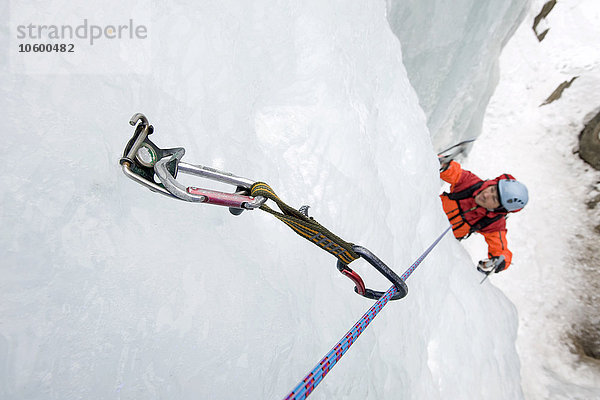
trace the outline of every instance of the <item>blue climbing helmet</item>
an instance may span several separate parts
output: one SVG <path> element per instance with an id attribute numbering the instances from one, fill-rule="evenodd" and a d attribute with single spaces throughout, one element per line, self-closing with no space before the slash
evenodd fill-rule
<path id="1" fill-rule="evenodd" d="M 525 185 L 514 179 L 500 179 L 498 182 L 498 194 L 501 205 L 509 212 L 515 212 L 520 210 L 528 203 L 528 191 Z"/>

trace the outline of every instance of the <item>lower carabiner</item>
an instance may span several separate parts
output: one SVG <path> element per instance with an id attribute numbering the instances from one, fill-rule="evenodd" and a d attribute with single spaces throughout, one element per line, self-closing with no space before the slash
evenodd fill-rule
<path id="1" fill-rule="evenodd" d="M 408 292 L 408 287 L 404 281 L 380 259 L 367 249 L 361 246 L 353 245 L 352 250 L 357 253 L 389 280 L 395 287 L 398 291 L 389 300 L 397 300 L 406 296 Z M 355 287 L 354 289 L 357 294 L 370 299 L 377 300 L 383 296 L 386 292 L 376 291 L 366 288 L 362 278 L 354 271 L 341 261 L 337 260 L 337 269 L 355 283 Z"/>

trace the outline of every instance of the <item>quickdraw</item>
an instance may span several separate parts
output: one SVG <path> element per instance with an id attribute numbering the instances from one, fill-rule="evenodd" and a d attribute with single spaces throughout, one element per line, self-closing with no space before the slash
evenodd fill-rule
<path id="1" fill-rule="evenodd" d="M 262 209 L 278 218 L 298 234 L 336 257 L 338 270 L 355 283 L 354 291 L 363 296 L 376 301 L 369 310 L 297 386 L 284 399 L 289 400 L 304 400 L 323 379 L 387 303 L 391 300 L 395 300 L 405 297 L 408 291 L 405 281 L 452 227 L 447 228 L 413 264 L 400 277 L 368 249 L 346 242 L 328 230 L 307 214 L 308 205 L 297 210 L 284 203 L 266 183 L 256 182 L 208 167 L 183 163 L 181 159 L 185 153 L 184 148 L 161 149 L 149 140 L 148 136 L 155 130 L 143 114 L 134 114 L 129 123 L 136 128 L 134 134 L 127 144 L 120 162 L 124 173 L 130 178 L 153 191 L 174 198 L 190 202 L 196 202 L 226 206 L 235 215 L 239 215 L 245 210 Z M 362 257 L 394 284 L 385 292 L 375 291 L 367 288 L 359 275 L 347 266 L 350 262 Z M 235 192 L 229 193 L 181 185 L 176 179 L 178 172 L 185 173 L 236 186 Z M 272 200 L 278 207 L 280 211 L 273 210 L 265 204 L 267 200 Z"/>
<path id="2" fill-rule="evenodd" d="M 337 269 L 355 284 L 354 291 L 360 295 L 373 300 L 379 300 L 385 293 L 367 288 L 359 274 L 347 265 L 359 258 L 363 258 L 391 282 L 396 290 L 389 300 L 397 300 L 407 296 L 408 289 L 404 281 L 380 259 L 367 249 L 345 241 L 331 232 L 305 213 L 289 206 L 278 197 L 268 184 L 261 182 L 257 182 L 209 167 L 181 162 L 185 152 L 184 148 L 161 149 L 147 138 L 154 132 L 154 128 L 142 113 L 133 114 L 129 124 L 135 127 L 134 134 L 127 144 L 120 162 L 125 175 L 151 190 L 169 197 L 185 201 L 227 206 L 232 214 L 239 215 L 245 210 L 252 210 L 258 208 L 275 216 L 298 234 L 337 258 Z M 231 193 L 183 185 L 176 180 L 178 173 L 183 173 L 235 186 L 235 191 Z M 281 211 L 276 211 L 265 204 L 267 200 L 273 201 Z"/>

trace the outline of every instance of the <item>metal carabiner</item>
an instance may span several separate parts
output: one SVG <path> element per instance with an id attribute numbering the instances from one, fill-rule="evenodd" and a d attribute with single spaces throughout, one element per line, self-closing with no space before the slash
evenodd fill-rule
<path id="1" fill-rule="evenodd" d="M 136 128 L 133 136 L 127 144 L 120 162 L 125 175 L 153 191 L 174 198 L 191 202 L 197 202 L 227 206 L 232 214 L 238 215 L 245 209 L 251 210 L 260 207 L 267 199 L 261 196 L 253 197 L 248 195 L 254 181 L 208 167 L 183 163 L 181 159 L 185 153 L 185 148 L 161 149 L 149 140 L 148 136 L 153 133 L 154 129 L 143 114 L 138 113 L 133 115 L 129 123 Z M 237 188 L 235 193 L 226 193 L 214 190 L 183 186 L 176 179 L 179 172 L 197 176 L 211 180 L 233 185 Z M 158 182 L 154 179 L 156 175 Z"/>
<path id="2" fill-rule="evenodd" d="M 361 246 L 353 245 L 352 250 L 358 254 L 374 267 L 391 282 L 396 287 L 397 291 L 389 300 L 397 300 L 406 296 L 408 292 L 408 288 L 405 282 L 400 277 L 375 255 L 367 249 Z M 346 264 L 338 259 L 337 264 L 337 269 L 344 275 L 350 279 L 355 283 L 355 292 L 362 296 L 373 300 L 377 300 L 386 293 L 366 288 L 366 287 L 361 277 Z"/>
<path id="3" fill-rule="evenodd" d="M 197 165 L 188 164 L 180 161 L 184 152 L 177 152 L 169 158 L 165 158 L 160 160 L 155 164 L 154 169 L 158 178 L 168 191 L 180 199 L 191 202 L 197 202 L 230 207 L 231 209 L 250 210 L 260 207 L 267 199 L 261 196 L 254 197 L 243 194 L 246 191 L 248 194 L 254 182 L 248 179 L 240 177 L 208 167 Z M 168 166 L 173 161 L 177 162 L 179 172 L 233 185 L 237 188 L 235 193 L 228 193 L 195 187 L 187 187 L 177 182 L 174 175 L 169 171 Z"/>

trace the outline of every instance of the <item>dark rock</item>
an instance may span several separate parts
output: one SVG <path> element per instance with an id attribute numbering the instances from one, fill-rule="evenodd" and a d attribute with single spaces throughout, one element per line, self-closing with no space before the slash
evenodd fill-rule
<path id="1" fill-rule="evenodd" d="M 598 204 L 599 202 L 600 204 L 600 194 L 596 195 L 597 196 L 592 197 L 585 202 L 587 209 L 591 210 L 595 209 Z M 600 226 L 596 227 L 599 228 L 600 228 Z"/>
<path id="2" fill-rule="evenodd" d="M 573 77 L 570 81 L 565 81 L 558 86 L 553 92 L 540 106 L 546 105 L 553 102 L 561 97 L 564 90 L 570 87 L 574 80 L 578 78 L 578 76 L 575 76 L 577 77 Z"/>
<path id="3" fill-rule="evenodd" d="M 587 123 L 579 137 L 579 149 L 578 153 L 580 157 L 595 169 L 600 170 L 600 112 Z"/>
<path id="4" fill-rule="evenodd" d="M 544 38 L 550 29 L 547 29 L 540 33 L 537 32 L 537 28 L 539 24 L 543 19 L 547 17 L 547 16 L 556 4 L 557 0 L 551 0 L 546 2 L 542 8 L 540 12 L 534 19 L 533 30 L 540 43 Z"/>

